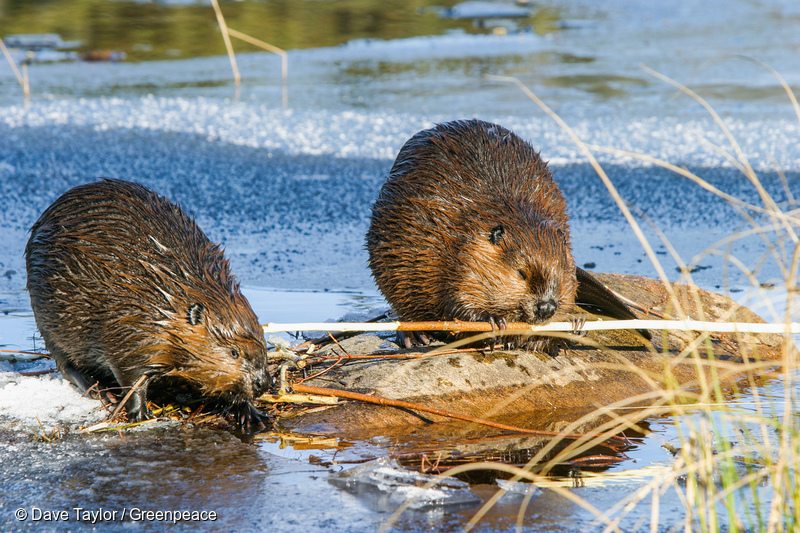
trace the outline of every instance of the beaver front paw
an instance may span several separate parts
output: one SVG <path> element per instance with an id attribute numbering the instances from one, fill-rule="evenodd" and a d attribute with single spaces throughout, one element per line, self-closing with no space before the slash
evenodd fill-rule
<path id="1" fill-rule="evenodd" d="M 233 407 L 232 412 L 237 429 L 244 433 L 254 433 L 265 429 L 271 426 L 271 421 L 269 416 L 255 407 L 250 402 L 246 402 Z"/>
<path id="2" fill-rule="evenodd" d="M 584 337 L 588 335 L 588 331 L 583 328 L 586 324 L 586 317 L 571 317 L 570 321 L 572 328 L 571 334 L 580 337 Z"/>
<path id="3" fill-rule="evenodd" d="M 428 346 L 431 342 L 431 338 L 424 332 L 411 332 L 399 331 L 397 334 L 397 344 L 402 347 L 409 349 L 415 346 Z"/>
<path id="4" fill-rule="evenodd" d="M 508 323 L 505 317 L 493 315 L 488 316 L 488 321 L 491 325 L 493 333 L 497 329 L 502 331 L 507 329 Z"/>
<path id="5" fill-rule="evenodd" d="M 147 406 L 146 394 L 140 390 L 136 390 L 126 402 L 125 407 L 127 418 L 130 422 L 137 422 L 154 418 L 153 414 Z"/>

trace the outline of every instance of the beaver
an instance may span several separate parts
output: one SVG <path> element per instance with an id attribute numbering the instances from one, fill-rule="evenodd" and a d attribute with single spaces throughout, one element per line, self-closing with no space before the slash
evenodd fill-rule
<path id="1" fill-rule="evenodd" d="M 36 324 L 62 375 L 83 392 L 96 383 L 102 388 L 129 388 L 143 375 L 146 379 L 125 404 L 129 420 L 140 420 L 153 416 L 147 407 L 148 390 L 155 392 L 171 383 L 181 383 L 205 396 L 221 402 L 244 431 L 263 426 L 268 418 L 253 406 L 252 400 L 270 388 L 273 382 L 267 366 L 267 347 L 258 319 L 241 290 L 219 245 L 212 243 L 193 220 L 179 206 L 136 183 L 107 179 L 70 189 L 47 208 L 33 226 L 26 248 L 27 284 Z"/>
<path id="2" fill-rule="evenodd" d="M 558 310 L 570 310 L 576 303 L 587 304 L 615 318 L 636 318 L 627 305 L 590 274 L 574 265 L 566 203 L 545 162 L 529 143 L 502 126 L 478 120 L 460 120 L 441 124 L 413 135 L 401 149 L 373 207 L 371 222 L 366 241 L 371 271 L 379 288 L 401 320 L 416 321 L 445 320 L 488 321 L 501 330 L 510 322 L 542 323 L 552 318 Z M 555 337 L 509 337 L 501 339 L 511 346 L 555 354 L 564 343 Z M 426 334 L 399 337 L 406 347 L 430 342 Z"/>

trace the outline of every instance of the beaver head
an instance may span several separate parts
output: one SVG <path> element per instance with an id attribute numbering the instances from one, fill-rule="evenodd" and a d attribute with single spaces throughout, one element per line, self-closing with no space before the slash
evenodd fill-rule
<path id="1" fill-rule="evenodd" d="M 454 300 L 456 304 L 453 315 L 464 320 L 482 321 L 491 320 L 497 321 L 539 323 L 549 320 L 560 308 L 574 305 L 577 284 L 574 261 L 571 252 L 568 230 L 548 219 L 530 220 L 523 223 L 505 218 L 505 222 L 489 221 L 477 225 L 467 237 L 459 251 L 457 274 L 454 278 Z"/>
<path id="2" fill-rule="evenodd" d="M 150 354 L 147 366 L 163 376 L 182 379 L 195 386 L 202 395 L 221 399 L 232 404 L 246 403 L 267 391 L 273 384 L 267 365 L 267 348 L 261 327 L 249 303 L 241 293 L 237 282 L 230 277 L 226 282 L 205 283 L 199 288 L 173 281 L 160 289 L 162 303 L 168 301 L 170 305 L 159 305 L 159 312 L 163 318 L 158 324 L 159 328 L 152 338 L 156 341 L 145 350 Z M 169 293 L 165 289 L 171 289 L 175 294 Z"/>

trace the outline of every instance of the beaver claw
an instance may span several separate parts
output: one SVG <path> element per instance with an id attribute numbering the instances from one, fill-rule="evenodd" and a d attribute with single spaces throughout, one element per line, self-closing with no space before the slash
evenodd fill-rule
<path id="1" fill-rule="evenodd" d="M 503 317 L 496 316 L 490 315 L 488 321 L 492 327 L 492 331 L 498 329 L 501 331 L 507 329 L 508 324 L 507 320 Z"/>
<path id="2" fill-rule="evenodd" d="M 407 349 L 409 349 L 415 346 L 428 346 L 431 342 L 431 338 L 424 332 L 409 332 L 399 331 L 397 334 L 397 344 Z"/>
<path id="3" fill-rule="evenodd" d="M 586 323 L 585 317 L 572 317 L 570 320 L 572 327 L 571 333 L 576 336 L 583 337 L 588 335 L 587 331 L 583 329 Z"/>
<path id="4" fill-rule="evenodd" d="M 507 329 L 508 323 L 504 317 L 493 315 L 488 315 L 487 321 L 491 324 L 492 332 L 494 335 L 498 330 L 502 332 Z M 496 342 L 496 337 L 490 337 L 485 341 L 486 346 L 490 351 L 494 351 Z M 509 342 L 503 342 L 501 347 L 507 349 L 508 349 Z"/>
<path id="5" fill-rule="evenodd" d="M 128 420 L 132 422 L 136 422 L 154 418 L 153 414 L 147 406 L 148 388 L 152 377 L 150 376 L 139 384 L 139 388 L 135 389 L 125 404 L 125 409 Z"/>
<path id="6" fill-rule="evenodd" d="M 249 402 L 245 402 L 234 407 L 232 411 L 237 429 L 244 433 L 254 433 L 266 429 L 269 425 L 270 419 L 268 415 L 259 410 Z"/>

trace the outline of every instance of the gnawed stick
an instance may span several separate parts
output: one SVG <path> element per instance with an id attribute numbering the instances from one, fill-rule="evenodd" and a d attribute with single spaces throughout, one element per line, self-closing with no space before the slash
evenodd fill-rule
<path id="1" fill-rule="evenodd" d="M 259 400 L 270 403 L 294 403 L 305 404 L 328 405 L 336 405 L 338 402 L 338 398 L 333 396 L 324 396 L 304 394 L 292 394 L 289 393 L 277 395 L 269 394 L 264 394 L 258 398 Z"/>
<path id="2" fill-rule="evenodd" d="M 147 419 L 135 422 L 115 423 L 109 422 L 107 421 L 98 423 L 82 429 L 77 432 L 79 433 L 93 433 L 107 431 L 118 431 L 128 429 L 150 423 L 158 422 L 158 419 L 154 418 L 152 419 Z"/>
<path id="3" fill-rule="evenodd" d="M 564 434 L 553 431 L 535 430 L 501 423 L 456 413 L 415 403 L 399 400 L 395 400 L 378 396 L 363 394 L 349 391 L 317 387 L 301 384 L 292 384 L 293 392 L 325 396 L 331 396 L 365 402 L 383 406 L 395 407 L 428 413 L 504 430 L 520 433 L 551 437 L 560 437 L 575 440 L 586 437 L 585 435 L 577 434 Z M 624 444 L 628 442 L 624 437 L 616 436 L 611 436 L 607 439 Z"/>
<path id="4" fill-rule="evenodd" d="M 416 322 L 393 322 L 377 323 L 360 322 L 268 323 L 262 326 L 266 333 L 305 331 L 350 332 L 354 331 L 369 332 L 414 331 L 489 332 L 494 331 L 503 335 L 556 332 L 574 332 L 575 326 L 570 322 L 552 322 L 538 325 L 518 322 L 508 323 L 506 329 L 501 332 L 489 322 L 442 321 Z M 787 323 L 724 322 L 690 320 L 606 320 L 586 321 L 581 331 L 638 330 L 642 329 L 655 330 L 730 333 L 785 334 L 800 334 L 800 322 Z"/>
<path id="5" fill-rule="evenodd" d="M 120 413 L 122 409 L 130 398 L 143 383 L 147 380 L 149 376 L 143 373 L 131 387 L 125 395 L 119 402 L 115 409 L 109 418 L 109 420 L 113 420 Z"/>
<path id="6" fill-rule="evenodd" d="M 25 355 L 36 356 L 42 358 L 48 358 L 51 356 L 47 353 L 43 352 L 37 352 L 20 350 L 6 349 L 0 349 L 0 353 L 16 354 Z"/>

